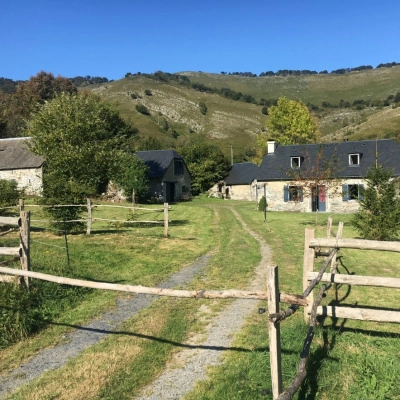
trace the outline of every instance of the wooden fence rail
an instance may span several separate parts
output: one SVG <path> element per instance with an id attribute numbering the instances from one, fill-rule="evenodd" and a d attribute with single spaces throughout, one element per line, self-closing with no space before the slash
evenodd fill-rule
<path id="1" fill-rule="evenodd" d="M 115 284 L 103 282 L 95 282 L 58 276 L 31 271 L 25 271 L 4 267 L 0 267 L 0 273 L 15 275 L 39 279 L 56 283 L 97 289 L 109 290 L 136 293 L 137 294 L 148 294 L 162 296 L 193 298 L 217 299 L 234 298 L 264 300 L 268 300 L 268 292 L 264 291 L 251 291 L 232 289 L 219 291 L 213 290 L 184 290 L 146 287 L 142 286 L 137 286 L 125 284 Z M 285 303 L 303 305 L 307 304 L 305 298 L 301 296 L 283 293 L 279 293 L 279 301 Z"/>
<path id="2" fill-rule="evenodd" d="M 57 205 L 30 205 L 26 207 L 54 208 L 73 207 L 87 208 L 87 219 L 81 219 L 61 221 L 40 220 L 32 219 L 32 222 L 49 222 L 64 223 L 79 222 L 86 223 L 86 234 L 90 236 L 91 232 L 92 224 L 97 221 L 112 222 L 116 222 L 128 224 L 150 224 L 163 225 L 164 229 L 163 234 L 166 239 L 168 237 L 169 215 L 170 206 L 165 202 L 163 208 L 151 208 L 132 206 L 124 206 L 101 204 L 93 204 L 90 198 L 87 199 L 87 204 Z M 163 212 L 164 215 L 163 220 L 158 221 L 152 220 L 123 220 L 100 218 L 93 217 L 93 209 L 99 207 L 103 207 L 120 208 L 132 210 L 134 212 L 138 210 L 143 210 L 155 212 Z M 19 201 L 20 210 L 25 207 L 23 200 Z"/>
<path id="3" fill-rule="evenodd" d="M 303 262 L 303 297 L 307 296 L 307 304 L 304 310 L 305 321 L 310 325 L 301 355 L 297 374 L 289 386 L 282 392 L 282 378 L 280 374 L 280 356 L 279 329 L 279 322 L 291 315 L 297 310 L 298 306 L 293 304 L 285 311 L 279 311 L 277 301 L 273 296 L 269 296 L 269 323 L 270 341 L 271 363 L 271 375 L 274 400 L 289 400 L 299 389 L 306 376 L 306 365 L 308 354 L 313 337 L 316 321 L 318 315 L 361 320 L 400 323 L 400 311 L 354 307 L 332 306 L 321 306 L 320 303 L 325 292 L 334 284 L 342 284 L 393 288 L 400 289 L 400 279 L 372 276 L 344 275 L 336 273 L 336 253 L 341 248 L 400 252 L 400 243 L 353 239 L 341 239 L 343 223 L 339 223 L 336 238 L 331 238 L 332 230 L 332 221 L 328 218 L 327 238 L 314 238 L 315 230 L 308 227 L 305 231 L 305 238 Z M 272 267 L 276 270 L 273 274 L 270 266 L 268 288 L 271 293 L 279 292 L 279 283 L 277 278 L 277 267 Z M 329 255 L 319 273 L 314 270 L 314 263 L 317 255 Z M 329 284 L 321 286 L 315 302 L 313 292 L 308 289 L 321 281 Z M 331 264 L 330 273 L 324 272 L 330 262 Z M 271 285 L 276 287 L 272 290 Z"/>

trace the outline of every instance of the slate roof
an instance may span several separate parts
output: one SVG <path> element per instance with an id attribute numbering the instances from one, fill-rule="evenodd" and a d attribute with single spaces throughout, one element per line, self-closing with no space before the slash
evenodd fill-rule
<path id="1" fill-rule="evenodd" d="M 148 151 L 138 151 L 136 154 L 145 164 L 149 169 L 148 174 L 149 179 L 153 179 L 162 178 L 165 174 L 167 170 L 173 159 L 184 159 L 176 151 L 172 150 L 150 150 Z"/>
<path id="2" fill-rule="evenodd" d="M 249 162 L 244 163 L 239 163 L 233 164 L 230 171 L 228 176 L 224 180 L 226 185 L 231 185 L 250 184 L 255 178 L 257 174 L 258 170 L 258 166 L 256 164 Z"/>
<path id="3" fill-rule="evenodd" d="M 10 139 L 0 139 L 0 170 L 24 169 L 33 168 L 38 168 L 42 166 L 44 162 L 44 158 L 40 156 L 30 152 L 27 146 L 27 142 L 30 138 L 14 138 Z"/>
<path id="4" fill-rule="evenodd" d="M 275 180 L 283 180 L 288 179 L 287 171 L 291 170 L 291 157 L 301 157 L 303 170 L 307 170 L 311 164 L 315 165 L 318 153 L 322 150 L 324 159 L 337 161 L 336 173 L 338 178 L 361 178 L 367 176 L 367 169 L 375 165 L 377 156 L 377 163 L 387 169 L 393 170 L 393 176 L 400 176 L 400 145 L 395 141 L 391 139 L 384 139 L 380 140 L 374 140 L 352 141 L 302 145 L 277 145 L 274 153 L 265 155 L 263 159 L 255 179 L 262 181 Z M 358 165 L 349 165 L 349 154 L 359 154 L 360 161 Z"/>

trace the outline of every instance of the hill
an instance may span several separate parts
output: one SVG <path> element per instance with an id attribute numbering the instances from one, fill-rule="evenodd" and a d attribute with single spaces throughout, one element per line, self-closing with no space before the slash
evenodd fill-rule
<path id="1" fill-rule="evenodd" d="M 160 80 L 157 74 L 129 74 L 123 79 L 96 86 L 92 90 L 111 100 L 118 101 L 123 117 L 132 121 L 139 130 L 143 141 L 148 137 L 157 138 L 165 147 L 183 144 L 187 139 L 202 137 L 208 142 L 216 144 L 230 157 L 232 148 L 235 161 L 240 161 L 253 154 L 255 145 L 255 137 L 264 127 L 267 116 L 262 113 L 263 106 L 272 102 L 282 96 L 297 100 L 301 100 L 308 105 L 319 122 L 323 141 L 354 140 L 379 137 L 397 137 L 400 133 L 400 109 L 395 108 L 394 100 L 400 91 L 400 66 L 352 72 L 344 74 L 318 74 L 298 76 L 266 76 L 252 77 L 222 74 L 212 74 L 200 72 L 182 72 L 178 74 L 166 74 L 174 77 L 186 77 L 188 80 L 178 79 Z M 149 112 L 143 114 L 135 108 L 142 104 Z M 207 111 L 202 113 L 200 102 L 205 105 Z M 240 94 L 240 100 L 234 100 L 235 94 Z"/>

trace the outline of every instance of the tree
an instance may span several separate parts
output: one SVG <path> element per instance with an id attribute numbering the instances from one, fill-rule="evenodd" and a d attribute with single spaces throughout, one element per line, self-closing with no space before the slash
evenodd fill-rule
<path id="1" fill-rule="evenodd" d="M 64 92 L 71 94 L 77 94 L 77 87 L 68 79 L 60 76 L 54 77 L 53 73 L 48 73 L 41 71 L 37 75 L 30 78 L 27 82 L 19 83 L 14 94 L 9 95 L 0 102 L 0 114 L 3 114 L 3 120 L 5 120 L 6 126 L 3 136 L 10 137 L 20 136 L 25 126 L 25 121 L 29 118 L 30 114 L 37 107 L 52 99 L 59 94 Z"/>
<path id="2" fill-rule="evenodd" d="M 327 148 L 320 145 L 314 145 L 312 146 L 304 146 L 304 151 L 297 156 L 291 157 L 291 168 L 286 171 L 286 174 L 290 180 L 287 189 L 289 198 L 291 195 L 298 201 L 303 201 L 303 197 L 311 198 L 313 211 L 319 211 L 322 203 L 323 205 L 327 196 L 335 194 L 339 189 L 342 181 L 339 177 L 341 171 L 336 153 L 336 149 L 331 146 Z M 292 194 L 288 192 L 292 190 Z"/>
<path id="3" fill-rule="evenodd" d="M 118 159 L 114 159 L 114 164 L 110 176 L 111 180 L 117 184 L 119 188 L 121 188 L 127 198 L 131 198 L 134 191 L 136 198 L 144 198 L 147 192 L 148 188 L 147 168 L 141 160 L 133 154 L 124 152 L 119 155 Z"/>
<path id="4" fill-rule="evenodd" d="M 360 208 L 358 212 L 354 214 L 351 223 L 357 230 L 362 238 L 376 240 L 390 240 L 397 239 L 400 228 L 400 200 L 396 188 L 397 182 L 392 179 L 392 171 L 386 170 L 381 165 L 368 169 L 366 180 L 366 187 L 362 191 L 362 198 L 358 200 Z"/>
<path id="5" fill-rule="evenodd" d="M 316 142 L 318 138 L 317 124 L 315 120 L 311 115 L 307 107 L 301 102 L 290 100 L 285 97 L 280 97 L 276 106 L 272 106 L 268 109 L 269 117 L 266 123 L 268 130 L 269 138 L 276 140 L 282 145 L 293 144 L 303 144 Z"/>
<path id="6" fill-rule="evenodd" d="M 218 147 L 200 142 L 194 142 L 184 146 L 178 150 L 184 159 L 192 178 L 192 183 L 191 188 L 194 195 L 204 192 L 211 188 L 215 183 L 227 176 L 230 166 L 229 161 Z"/>
<path id="7" fill-rule="evenodd" d="M 90 93 L 83 92 L 75 95 L 61 94 L 54 99 L 44 104 L 37 112 L 33 113 L 27 127 L 25 134 L 32 137 L 31 147 L 32 151 L 43 156 L 46 160 L 43 181 L 43 199 L 48 204 L 80 204 L 86 197 L 96 195 L 105 191 L 108 181 L 114 177 L 115 167 L 120 159 L 126 160 L 130 151 L 133 146 L 137 130 L 125 122 L 120 116 L 116 105 L 103 101 L 100 96 Z M 73 209 L 53 209 L 53 215 L 59 219 L 78 219 L 72 217 L 75 211 L 79 214 L 77 207 Z M 121 172 L 115 175 L 121 176 Z"/>

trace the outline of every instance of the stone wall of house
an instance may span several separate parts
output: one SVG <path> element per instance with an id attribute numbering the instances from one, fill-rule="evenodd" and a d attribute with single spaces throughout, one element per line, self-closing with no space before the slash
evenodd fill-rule
<path id="1" fill-rule="evenodd" d="M 31 195 L 40 195 L 42 190 L 42 168 L 33 168 L 31 169 L 26 169 L 4 170 L 0 170 L 0 179 L 9 180 L 15 180 L 18 185 L 18 189 L 24 189 L 26 194 Z"/>
<path id="2" fill-rule="evenodd" d="M 233 185 L 225 186 L 224 192 L 224 197 L 226 197 L 227 192 L 228 194 L 228 198 L 235 200 L 239 200 L 252 201 L 254 200 L 254 189 L 252 185 L 246 184 L 244 185 Z M 228 189 L 228 192 L 225 191 Z"/>
<path id="3" fill-rule="evenodd" d="M 266 197 L 268 204 L 268 210 L 273 211 L 287 211 L 308 212 L 312 212 L 312 205 L 310 193 L 304 193 L 302 202 L 289 201 L 287 202 L 284 201 L 284 186 L 290 186 L 291 182 L 277 181 L 279 182 L 266 182 Z M 358 201 L 356 200 L 343 201 L 342 192 L 342 185 L 334 188 L 329 188 L 326 197 L 326 212 L 348 213 L 357 211 L 359 206 Z M 342 182 L 344 184 L 363 184 L 363 179 L 350 179 Z M 258 199 L 260 199 L 264 193 L 263 183 L 259 181 L 257 187 L 262 188 L 257 190 L 258 194 Z"/>

